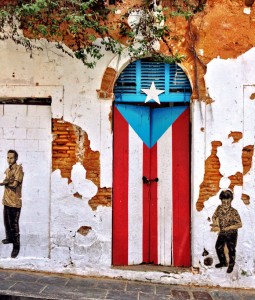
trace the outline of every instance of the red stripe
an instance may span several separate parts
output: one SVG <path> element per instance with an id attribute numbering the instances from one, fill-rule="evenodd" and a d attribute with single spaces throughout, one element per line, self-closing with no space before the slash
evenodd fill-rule
<path id="1" fill-rule="evenodd" d="M 152 263 L 157 264 L 158 258 L 158 251 L 157 222 L 157 182 L 153 181 L 148 184 L 143 184 L 143 262 L 148 263 Z M 150 149 L 143 143 L 143 175 L 148 179 L 153 179 L 157 178 L 157 145 L 155 145 Z"/>
<path id="2" fill-rule="evenodd" d="M 150 233 L 149 229 L 150 225 L 150 184 L 143 184 L 143 262 L 146 263 L 150 263 Z M 144 176 L 148 179 L 150 179 L 150 150 L 144 143 L 143 146 L 143 176 Z"/>
<path id="3" fill-rule="evenodd" d="M 190 151 L 189 144 L 189 109 L 186 109 L 184 113 L 178 118 L 172 126 L 173 146 L 172 152 L 173 154 L 172 158 L 173 162 L 172 168 L 173 172 L 173 180 L 172 178 L 173 186 L 173 266 L 191 266 L 190 255 L 190 159 L 189 155 Z"/>
<path id="4" fill-rule="evenodd" d="M 113 255 L 112 259 L 113 265 L 128 265 L 128 149 L 128 130 L 129 126 L 115 106 L 114 108 L 114 134 L 113 147 L 114 151 L 113 153 L 114 157 L 113 172 L 113 243 L 112 247 Z"/>
<path id="5" fill-rule="evenodd" d="M 157 204 L 157 191 L 158 183 L 154 181 L 152 181 L 150 185 L 151 186 L 151 190 L 150 221 L 150 262 L 156 264 L 158 263 L 158 218 L 157 213 L 158 215 Z M 157 174 L 157 144 L 155 144 L 150 150 L 150 156 L 151 168 L 150 173 L 151 179 L 156 179 L 158 175 Z"/>

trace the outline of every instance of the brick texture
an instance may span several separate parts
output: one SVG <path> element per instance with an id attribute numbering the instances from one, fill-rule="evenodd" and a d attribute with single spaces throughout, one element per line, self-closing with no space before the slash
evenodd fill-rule
<path id="1" fill-rule="evenodd" d="M 100 205 L 107 206 L 111 206 L 112 204 L 112 190 L 111 188 L 107 188 L 103 187 L 104 188 L 99 188 L 98 191 L 97 195 L 95 195 L 90 201 L 89 199 L 89 204 L 93 210 L 96 210 L 97 206 Z"/>
<path id="2" fill-rule="evenodd" d="M 92 151 L 90 147 L 90 142 L 87 133 L 85 132 L 79 127 L 59 119 L 53 119 L 52 122 L 53 139 L 52 148 L 52 170 L 60 169 L 62 177 L 67 178 L 70 184 L 71 180 L 71 173 L 73 165 L 80 161 L 86 170 L 86 179 L 91 180 L 98 188 L 98 193 L 88 202 L 94 211 L 99 205 L 108 206 L 112 206 L 112 189 L 110 188 L 100 187 L 100 155 L 99 151 Z M 81 194 L 75 193 L 75 197 L 81 198 Z"/>
<path id="3" fill-rule="evenodd" d="M 75 147 L 76 149 L 76 137 L 73 126 L 72 124 L 56 119 L 52 119 L 52 131 L 53 135 L 52 152 L 52 167 L 53 171 L 57 169 L 60 169 L 62 177 L 67 178 L 70 183 L 71 181 L 71 173 L 72 167 L 76 162 Z"/>
<path id="4" fill-rule="evenodd" d="M 233 139 L 233 143 L 237 143 L 243 136 L 242 132 L 232 132 L 232 130 L 228 136 L 228 138 L 232 137 Z"/>
<path id="5" fill-rule="evenodd" d="M 248 145 L 242 149 L 242 157 L 243 171 L 243 175 L 244 175 L 249 172 L 250 168 L 251 170 L 252 163 L 252 159 L 254 151 L 254 146 L 252 145 Z"/>
<path id="6" fill-rule="evenodd" d="M 115 69 L 108 67 L 105 71 L 101 84 L 101 86 L 100 90 L 96 91 L 98 92 L 98 97 L 101 99 L 113 99 L 114 97 L 113 91 L 114 85 L 116 79 L 117 73 Z"/>
<path id="7" fill-rule="evenodd" d="M 249 205 L 250 203 L 250 196 L 246 194 L 242 194 L 241 199 L 243 200 L 244 204 Z"/>
<path id="8" fill-rule="evenodd" d="M 220 179 L 223 177 L 219 171 L 220 167 L 220 162 L 217 156 L 217 148 L 223 144 L 219 141 L 213 141 L 212 146 L 211 155 L 206 159 L 205 164 L 205 172 L 203 181 L 200 186 L 200 190 L 199 197 L 196 204 L 196 207 L 198 211 L 202 210 L 204 206 L 204 201 L 208 200 L 212 196 L 216 195 L 220 188 L 219 185 Z M 252 163 L 252 159 L 254 151 L 254 145 L 247 145 L 242 150 L 242 157 L 243 173 L 238 172 L 228 177 L 231 182 L 229 188 L 233 190 L 235 186 L 243 186 L 243 176 L 251 169 Z M 235 140 L 232 142 L 238 142 L 242 137 L 242 133 L 238 132 L 232 132 L 227 136 L 232 138 Z M 246 205 L 250 204 L 250 195 L 242 194 L 241 198 Z"/>
<path id="9" fill-rule="evenodd" d="M 229 187 L 229 188 L 233 190 L 235 188 L 233 187 L 237 185 L 242 186 L 243 184 L 243 174 L 240 172 L 235 172 L 237 173 L 228 177 L 231 181 L 231 183 Z"/>
<path id="10" fill-rule="evenodd" d="M 212 145 L 211 155 L 206 159 L 205 164 L 205 172 L 204 176 L 203 181 L 200 185 L 200 188 L 199 197 L 197 201 L 196 206 L 197 210 L 200 211 L 202 210 L 204 206 L 204 202 L 208 200 L 208 199 L 216 194 L 219 190 L 219 183 L 222 177 L 222 176 L 219 170 L 220 168 L 220 163 L 219 159 L 217 155 L 217 148 L 223 144 L 219 141 L 214 141 L 213 140 Z"/>

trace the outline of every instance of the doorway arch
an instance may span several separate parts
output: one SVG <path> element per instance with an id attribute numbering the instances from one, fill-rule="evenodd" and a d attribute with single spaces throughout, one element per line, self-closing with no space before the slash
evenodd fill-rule
<path id="1" fill-rule="evenodd" d="M 114 92 L 115 97 L 113 115 L 113 208 L 113 265 L 133 265 L 142 263 L 171 266 L 190 266 L 190 143 L 189 120 L 189 102 L 191 94 L 191 87 L 187 76 L 177 64 L 168 64 L 161 62 L 154 62 L 147 59 L 143 59 L 129 64 L 123 71 L 115 83 Z"/>

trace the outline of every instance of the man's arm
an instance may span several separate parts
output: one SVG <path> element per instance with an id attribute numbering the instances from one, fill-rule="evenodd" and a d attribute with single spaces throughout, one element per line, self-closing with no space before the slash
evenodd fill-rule
<path id="1" fill-rule="evenodd" d="M 3 182 L 0 183 L 0 186 L 5 186 L 7 188 L 13 189 L 15 190 L 19 183 L 20 182 L 14 179 L 15 178 L 11 178 L 9 179 L 4 179 Z"/>
<path id="2" fill-rule="evenodd" d="M 0 182 L 0 186 L 4 186 L 8 185 L 9 181 L 8 179 L 4 179 L 3 182 Z"/>
<path id="3" fill-rule="evenodd" d="M 22 165 L 18 165 L 15 172 L 10 178 L 6 179 L 6 183 L 4 184 L 6 188 L 9 188 L 15 191 L 18 185 L 22 183 L 23 177 L 24 175 Z M 4 181 L 5 183 L 5 180 Z"/>
<path id="4" fill-rule="evenodd" d="M 14 189 L 18 186 L 19 182 L 16 180 L 12 181 L 10 181 L 6 184 L 6 188 L 7 187 Z"/>

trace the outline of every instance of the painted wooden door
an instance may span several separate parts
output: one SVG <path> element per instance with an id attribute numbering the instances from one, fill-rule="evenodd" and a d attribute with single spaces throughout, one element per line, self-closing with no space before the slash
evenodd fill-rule
<path id="1" fill-rule="evenodd" d="M 158 108 L 140 105 L 120 104 L 114 104 L 114 152 L 113 175 L 113 265 L 133 265 L 147 263 L 159 265 L 190 266 L 190 205 L 189 128 L 189 108 L 185 106 L 165 106 Z"/>

